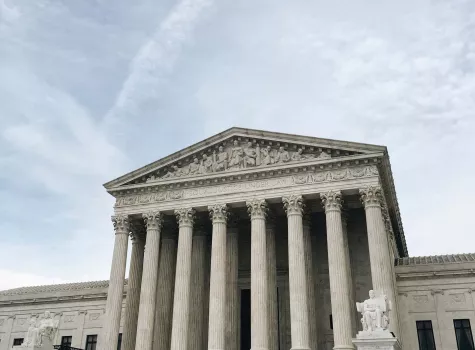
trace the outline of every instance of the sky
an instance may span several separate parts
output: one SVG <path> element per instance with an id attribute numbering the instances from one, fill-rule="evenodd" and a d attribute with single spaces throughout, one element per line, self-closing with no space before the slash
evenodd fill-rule
<path id="1" fill-rule="evenodd" d="M 226 129 L 235 126 L 386 145 L 389 151 L 410 256 L 475 252 L 472 211 L 475 192 L 472 179 L 475 172 L 475 2 L 471 0 L 394 1 L 358 0 L 313 1 L 253 0 L 143 0 L 134 2 L 122 0 L 0 0 L 0 290 L 19 286 L 109 279 L 114 233 L 110 219 L 114 202 L 101 184 Z"/>

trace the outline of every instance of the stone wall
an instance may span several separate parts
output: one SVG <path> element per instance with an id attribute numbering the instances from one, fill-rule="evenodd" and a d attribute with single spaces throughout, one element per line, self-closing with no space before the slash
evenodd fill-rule
<path id="1" fill-rule="evenodd" d="M 450 263 L 406 265 L 396 267 L 397 283 L 399 303 L 400 320 L 403 332 L 405 349 L 418 349 L 418 342 L 416 326 L 416 321 L 428 320 L 432 321 L 436 349 L 449 350 L 457 350 L 456 338 L 453 319 L 469 319 L 473 330 L 475 325 L 475 294 L 471 292 L 475 290 L 475 262 L 450 262 Z"/>

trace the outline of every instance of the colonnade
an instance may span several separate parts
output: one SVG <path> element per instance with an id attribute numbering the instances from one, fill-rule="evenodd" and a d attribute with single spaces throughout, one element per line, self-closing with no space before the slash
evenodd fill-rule
<path id="1" fill-rule="evenodd" d="M 192 207 L 174 210 L 179 228 L 177 249 L 172 237 L 162 234 L 163 215 L 159 211 L 142 214 L 146 224 L 145 243 L 134 231 L 125 313 L 122 350 L 182 350 L 186 349 L 237 350 L 239 341 L 237 232 L 236 223 L 227 205 L 223 203 L 209 206 L 209 212 L 212 223 L 211 270 L 206 269 L 206 241 L 195 225 L 195 211 Z M 246 203 L 251 223 L 251 350 L 278 350 L 275 234 L 274 223 L 265 199 L 252 199 Z M 298 194 L 282 197 L 288 225 L 288 249 L 291 338 L 292 350 L 317 350 L 317 345 L 315 291 L 316 284 L 310 245 L 310 225 L 306 217 L 304 199 Z M 342 216 L 342 194 L 336 190 L 320 194 L 326 217 L 330 287 L 334 340 L 334 349 L 353 349 L 353 302 L 346 230 Z M 381 188 L 370 187 L 359 190 L 365 208 L 366 216 L 373 288 L 385 292 L 392 301 L 394 297 L 388 241 L 382 210 Z M 121 316 L 128 238 L 131 231 L 128 215 L 117 215 L 112 218 L 116 234 L 103 333 L 99 340 L 99 350 L 116 350 Z M 392 331 L 397 334 L 397 316 L 393 312 Z M 209 276 L 209 296 L 204 284 Z"/>

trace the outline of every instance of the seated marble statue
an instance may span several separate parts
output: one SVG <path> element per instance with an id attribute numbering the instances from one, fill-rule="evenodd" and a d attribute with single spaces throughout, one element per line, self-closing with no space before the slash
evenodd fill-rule
<path id="1" fill-rule="evenodd" d="M 39 327 L 40 343 L 40 347 L 46 343 L 51 345 L 54 340 L 54 338 L 59 325 L 59 321 L 53 319 L 49 311 L 45 311 L 44 316 L 40 319 L 39 323 Z"/>
<path id="2" fill-rule="evenodd" d="M 363 327 L 363 332 L 371 332 L 381 330 L 387 330 L 389 326 L 389 311 L 391 311 L 391 303 L 383 293 L 378 298 L 373 290 L 369 290 L 369 298 L 362 303 L 357 303 L 357 310 L 363 315 L 361 320 Z"/>

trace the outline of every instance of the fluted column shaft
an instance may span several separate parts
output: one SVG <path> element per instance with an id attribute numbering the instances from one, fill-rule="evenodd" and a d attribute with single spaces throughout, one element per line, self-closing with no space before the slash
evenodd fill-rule
<path id="1" fill-rule="evenodd" d="M 190 293 L 190 302 L 192 306 L 190 310 L 190 315 L 189 328 L 190 326 L 188 345 L 188 350 L 205 350 L 207 344 L 204 343 L 205 317 L 205 292 L 205 281 L 207 238 L 204 230 L 202 229 L 196 231 L 193 237 L 192 248 L 192 272 L 191 283 L 192 287 Z"/>
<path id="2" fill-rule="evenodd" d="M 212 234 L 211 263 L 210 288 L 209 311 L 209 322 L 208 345 L 208 350 L 224 350 L 225 346 L 226 306 L 226 239 L 226 222 L 228 213 L 226 205 L 222 204 L 210 206 L 209 210 L 213 225 Z"/>
<path id="3" fill-rule="evenodd" d="M 275 217 L 268 217 L 266 224 L 267 257 L 268 277 L 268 304 L 269 320 L 268 324 L 269 344 L 269 350 L 279 350 L 278 316 L 277 291 L 276 254 L 275 227 Z"/>
<path id="4" fill-rule="evenodd" d="M 310 339 L 309 332 L 308 303 L 307 278 L 307 274 L 305 252 L 305 243 L 303 229 L 302 210 L 303 212 L 303 200 L 301 195 L 293 195 L 283 198 L 284 207 L 287 213 L 288 225 L 288 249 L 289 271 L 290 312 L 291 314 L 291 328 L 292 350 L 310 350 L 309 343 Z"/>
<path id="5" fill-rule="evenodd" d="M 171 350 L 181 350 L 188 349 L 189 322 L 190 310 L 191 266 L 192 244 L 192 238 L 194 215 L 194 209 L 185 209 L 175 210 L 179 225 L 179 231 L 177 257 L 176 270 L 172 325 Z"/>
<path id="6" fill-rule="evenodd" d="M 172 315 L 173 309 L 173 301 L 175 278 L 175 271 L 177 251 L 176 236 L 170 232 L 165 230 L 162 235 L 159 262 L 159 270 L 157 284 L 157 293 L 154 334 L 153 350 L 169 350 L 171 342 Z"/>
<path id="7" fill-rule="evenodd" d="M 123 298 L 126 265 L 128 244 L 129 227 L 128 216 L 119 215 L 112 217 L 115 233 L 116 233 L 114 247 L 106 307 L 106 313 L 104 323 L 104 331 L 99 340 L 98 350 L 116 350 L 118 341 Z"/>
<path id="8" fill-rule="evenodd" d="M 341 193 L 338 191 L 331 191 L 321 195 L 326 215 L 328 255 L 331 303 L 333 323 L 334 349 L 354 349 L 352 342 L 352 328 L 351 315 L 350 294 L 345 247 L 345 242 L 341 214 Z"/>
<path id="9" fill-rule="evenodd" d="M 373 290 L 384 293 L 395 306 L 397 302 L 393 283 L 394 275 L 392 267 L 393 261 L 389 249 L 388 238 L 381 207 L 382 199 L 382 195 L 381 188 L 377 187 L 370 187 L 360 190 L 361 198 L 365 208 L 371 271 L 372 278 Z M 390 312 L 390 329 L 397 336 L 399 336 L 399 327 L 398 323 L 397 312 Z"/>
<path id="10" fill-rule="evenodd" d="M 350 304 L 351 306 L 356 305 L 355 297 L 355 293 L 353 279 L 353 275 L 351 267 L 350 251 L 348 239 L 348 225 L 347 221 L 348 219 L 346 214 L 342 213 L 342 219 L 343 231 L 345 250 L 345 258 L 346 260 L 345 265 L 347 268 L 347 272 L 349 284 L 349 288 Z M 355 336 L 357 332 L 357 321 L 356 308 L 351 307 L 351 312 L 352 332 L 352 336 Z"/>
<path id="11" fill-rule="evenodd" d="M 309 214 L 306 214 L 303 220 L 303 230 L 305 246 L 305 253 L 306 269 L 307 283 L 309 326 L 309 345 L 311 350 L 316 350 L 318 345 L 317 332 L 318 331 L 317 326 L 316 299 L 316 291 L 315 270 L 313 260 L 313 256 L 311 238 L 311 219 Z"/>
<path id="12" fill-rule="evenodd" d="M 239 300 L 238 271 L 238 223 L 235 217 L 230 219 L 229 218 L 227 241 L 227 274 L 226 309 L 226 350 L 239 350 L 239 321 L 240 317 Z"/>
<path id="13" fill-rule="evenodd" d="M 143 268 L 144 252 L 144 239 L 135 233 L 131 234 L 132 244 L 132 248 L 128 284 L 123 332 L 122 349 L 125 350 L 134 350 L 135 348 L 137 327 L 140 301 L 140 294 Z"/>
<path id="14" fill-rule="evenodd" d="M 265 201 L 256 199 L 247 203 L 248 209 L 251 219 L 251 350 L 268 350 L 269 346 L 268 321 L 269 323 L 268 292 L 268 279 L 266 229 L 266 221 L 267 205 Z"/>
<path id="15" fill-rule="evenodd" d="M 143 215 L 147 227 L 146 244 L 142 280 L 142 284 L 140 296 L 140 302 L 137 329 L 136 350 L 152 350 L 153 334 L 155 317 L 156 295 L 158 271 L 160 240 L 160 235 L 162 220 L 162 215 L 158 212 L 151 212 Z"/>

